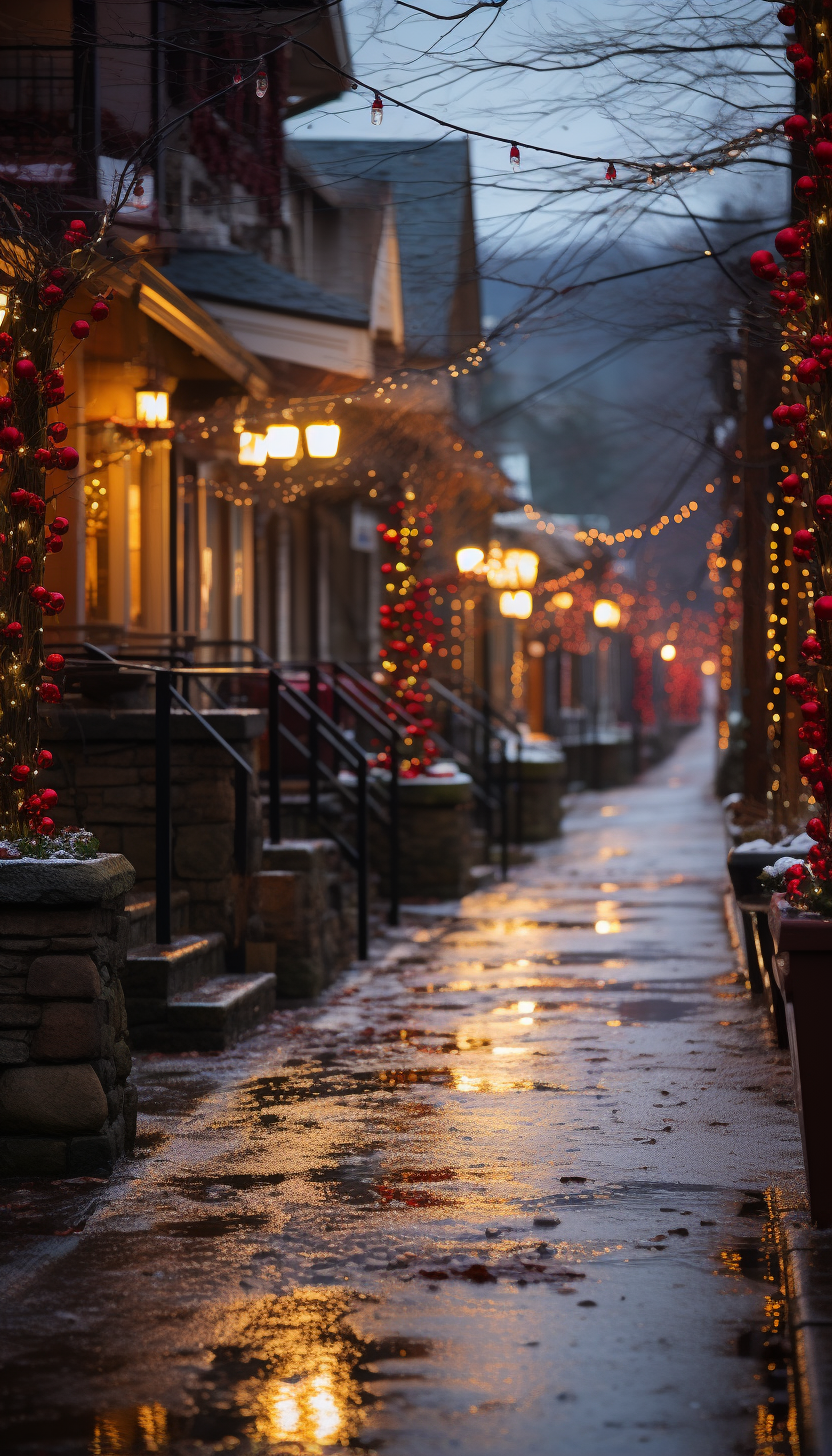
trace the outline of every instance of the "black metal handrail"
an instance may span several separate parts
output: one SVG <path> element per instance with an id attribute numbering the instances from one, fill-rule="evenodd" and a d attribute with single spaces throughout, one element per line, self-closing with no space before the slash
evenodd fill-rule
<path id="1" fill-rule="evenodd" d="M 436 679 L 429 679 L 431 690 L 448 703 L 452 713 L 483 732 L 485 748 L 484 755 L 484 795 L 491 810 L 499 805 L 501 870 L 502 880 L 508 879 L 510 830 L 509 825 L 509 778 L 505 734 L 495 730 L 488 717 Z M 521 807 L 522 797 L 518 767 L 514 777 L 515 803 L 515 829 L 517 842 L 522 843 L 521 822 Z M 496 794 L 493 787 L 492 762 L 492 742 L 497 743 L 500 769 Z M 520 735 L 511 729 L 511 733 L 519 739 Z M 516 760 L 519 765 L 519 746 Z"/>
<path id="2" fill-rule="evenodd" d="M 235 765 L 235 808 L 233 854 L 236 872 L 244 879 L 248 869 L 248 778 L 254 778 L 254 769 L 174 686 L 171 669 L 130 663 L 153 672 L 155 677 L 155 795 L 156 943 L 170 945 L 172 937 L 171 895 L 172 891 L 171 718 L 171 701 L 175 700 L 190 713 L 233 760 Z M 126 665 L 95 644 L 83 643 L 84 649 L 94 656 L 105 660 L 117 668 Z"/>

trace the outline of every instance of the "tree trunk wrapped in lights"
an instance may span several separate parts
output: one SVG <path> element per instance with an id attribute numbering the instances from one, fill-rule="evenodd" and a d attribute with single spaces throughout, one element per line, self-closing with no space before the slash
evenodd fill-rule
<path id="1" fill-rule="evenodd" d="M 803 571 L 812 600 L 815 627 L 801 643 L 801 664 L 791 663 L 785 686 L 800 705 L 801 771 L 809 788 L 811 816 L 805 830 L 815 842 L 807 862 L 780 863 L 776 878 L 793 905 L 830 912 L 832 904 L 832 534 L 832 192 L 832 53 L 828 12 L 820 0 L 809 0 L 794 14 L 796 35 L 786 52 L 807 94 L 806 115 L 794 114 L 783 126 L 794 146 L 807 148 L 807 171 L 793 184 L 799 217 L 776 235 L 774 246 L 782 264 L 767 250 L 756 251 L 750 259 L 753 274 L 770 285 L 770 298 L 780 317 L 784 352 L 783 399 L 772 408 L 773 423 L 788 434 L 788 463 L 781 467 L 780 487 L 786 500 L 803 501 L 803 520 L 792 536 L 792 555 Z"/>
<path id="2" fill-rule="evenodd" d="M 389 508 L 390 524 L 379 523 L 378 529 L 386 555 L 381 567 L 383 582 L 383 599 L 380 606 L 380 625 L 384 640 L 380 653 L 385 688 L 397 707 L 411 717 L 409 741 L 405 740 L 410 756 L 401 762 L 402 777 L 415 777 L 422 773 L 437 756 L 436 746 L 429 735 L 433 725 L 430 706 L 432 696 L 424 691 L 430 671 L 429 660 L 439 642 L 445 639 L 433 629 L 444 626 L 441 618 L 434 615 L 430 600 L 431 578 L 419 579 L 417 573 L 423 550 L 432 544 L 432 505 L 418 513 L 414 505 L 398 502 Z M 390 754 L 383 749 L 376 758 L 379 767 L 388 767 Z"/>
<path id="3" fill-rule="evenodd" d="M 57 799 L 55 790 L 38 788 L 38 774 L 51 763 L 51 753 L 39 748 L 38 702 L 59 703 L 62 655 L 44 652 L 43 621 L 63 611 L 64 596 L 49 588 L 48 557 L 61 550 L 69 522 L 60 512 L 60 499 L 79 463 L 78 452 L 65 442 L 68 431 L 58 414 L 65 399 L 63 366 L 70 352 L 90 333 L 90 323 L 78 318 L 63 335 L 60 326 L 62 308 L 95 268 L 94 242 L 83 219 L 67 220 L 58 200 L 23 188 L 0 193 L 0 286 L 8 298 L 0 341 L 0 368 L 6 379 L 6 392 L 0 399 L 0 696 L 0 839 L 38 841 L 50 837 L 55 829 L 50 811 Z M 107 318 L 107 303 L 98 298 L 89 311 L 94 323 Z"/>

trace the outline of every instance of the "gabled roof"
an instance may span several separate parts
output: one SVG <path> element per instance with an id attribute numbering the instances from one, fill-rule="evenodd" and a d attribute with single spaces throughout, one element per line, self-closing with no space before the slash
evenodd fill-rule
<path id="1" fill-rule="evenodd" d="M 369 327 L 369 312 L 355 301 L 330 294 L 288 272 L 276 268 L 262 260 L 258 255 L 232 250 L 182 250 L 174 255 L 161 271 L 169 280 L 190 297 L 360 327 Z"/>
<path id="2" fill-rule="evenodd" d="M 466 140 L 414 141 L 402 142 L 295 139 L 286 143 L 287 160 L 310 184 L 335 189 L 349 206 L 373 205 L 366 198 L 368 184 L 386 184 L 385 194 L 393 203 L 399 249 L 407 353 L 440 358 L 471 342 L 471 332 L 479 327 L 474 240 L 468 146 Z M 466 307 L 459 311 L 459 289 L 466 289 Z M 358 201 L 348 201 L 351 191 Z"/>

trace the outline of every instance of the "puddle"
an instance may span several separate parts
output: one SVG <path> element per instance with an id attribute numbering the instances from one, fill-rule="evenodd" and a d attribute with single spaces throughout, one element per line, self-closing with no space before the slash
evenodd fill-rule
<path id="1" fill-rule="evenodd" d="M 140 1456 L 144 1453 L 226 1449 L 266 1456 L 282 1451 L 314 1456 L 344 1448 L 360 1448 L 365 1415 L 378 1403 L 373 1387 L 382 1380 L 422 1379 L 422 1372 L 406 1368 L 431 1356 L 431 1343 L 397 1336 L 364 1340 L 350 1327 L 349 1316 L 364 1301 L 358 1296 L 307 1288 L 285 1297 L 270 1296 L 224 1312 L 217 1342 L 209 1353 L 210 1363 L 190 1385 L 191 1413 L 174 1413 L 152 1400 L 140 1405 L 104 1408 L 94 1412 L 66 1412 L 17 1423 L 5 1413 L 4 1452 L 11 1456 L 34 1456 L 48 1450 L 67 1456 Z"/>
<path id="2" fill-rule="evenodd" d="M 282 1075 L 260 1078 L 248 1083 L 242 1090 L 243 1110 L 256 1109 L 268 1121 L 268 1109 L 321 1098 L 335 1098 L 397 1090 L 421 1084 L 448 1085 L 451 1077 L 446 1068 L 426 1068 L 418 1069 L 394 1068 L 375 1071 L 354 1071 L 306 1063 L 301 1069 Z"/>
<path id="3" fill-rule="evenodd" d="M 218 1173 L 213 1175 L 173 1177 L 167 1180 L 165 1186 L 178 1188 L 190 1199 L 196 1201 L 208 1201 L 216 1194 L 222 1195 L 222 1190 L 245 1191 L 277 1185 L 285 1181 L 286 1174 L 276 1172 L 263 1174 L 226 1174 Z"/>
<path id="4" fill-rule="evenodd" d="M 634 1024 L 641 1022 L 669 1022 L 682 1019 L 695 1013 L 699 1008 L 698 1004 L 684 1003 L 667 998 L 655 997 L 646 997 L 640 1001 L 622 1002 L 615 1008 L 622 1021 Z"/>
<path id="5" fill-rule="evenodd" d="M 266 1214 L 235 1214 L 208 1214 L 203 1219 L 181 1220 L 158 1223 L 153 1226 L 152 1233 L 178 1238 L 208 1238 L 221 1237 L 231 1233 L 261 1229 L 270 1222 Z"/>

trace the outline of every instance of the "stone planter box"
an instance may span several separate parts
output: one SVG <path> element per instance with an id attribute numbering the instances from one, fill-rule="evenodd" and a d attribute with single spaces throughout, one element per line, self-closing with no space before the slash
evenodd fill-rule
<path id="1" fill-rule="evenodd" d="M 259 940 L 248 944 L 248 954 L 270 947 L 274 954 L 278 996 L 283 999 L 314 998 L 355 955 L 356 919 L 351 875 L 346 882 L 340 851 L 334 841 L 324 839 L 284 840 L 277 845 L 267 841 L 263 847 L 263 869 L 252 877 L 250 931 L 255 930 Z"/>
<path id="2" fill-rule="evenodd" d="M 562 757 L 538 761 L 521 758 L 519 763 L 510 763 L 508 767 L 510 794 L 512 777 L 518 784 L 520 797 L 519 812 L 519 823 L 515 823 L 510 837 L 516 842 L 535 843 L 551 839 L 560 832 L 562 813 L 561 797 L 564 789 L 566 773 L 566 759 Z"/>
<path id="3" fill-rule="evenodd" d="M 103 850 L 123 854 L 135 868 L 137 883 L 151 891 L 155 884 L 155 712 L 141 709 L 112 710 L 94 709 L 52 709 L 41 713 L 41 740 L 53 751 L 55 762 L 46 779 L 61 795 L 55 816 L 58 824 L 82 823 L 96 835 Z M 190 900 L 190 929 L 199 932 L 221 932 L 234 943 L 238 888 L 233 857 L 234 831 L 234 762 L 183 709 L 171 713 L 172 752 L 173 890 L 187 890 Z M 257 766 L 257 740 L 266 728 L 266 715 L 256 710 L 209 710 L 204 715 L 247 761 Z M 262 810 L 256 774 L 250 782 L 248 809 L 248 861 L 251 874 L 261 868 Z"/>
<path id="4" fill-rule="evenodd" d="M 472 883 L 471 872 L 474 860 L 474 840 L 473 827 L 474 805 L 472 784 L 469 775 L 457 774 L 452 780 L 423 778 L 399 781 L 400 894 L 403 900 L 425 897 L 433 899 L 457 899 L 469 891 Z M 380 893 L 385 896 L 389 891 L 387 833 L 371 821 L 370 830 L 371 865 L 379 878 Z"/>
<path id="5" fill-rule="evenodd" d="M 123 904 L 135 878 L 132 866 L 120 855 L 100 855 L 93 861 L 0 861 L 0 1174 L 60 1177 L 108 1174 L 119 1155 L 131 1149 L 135 1138 L 136 1102 L 120 973 L 124 964 L 129 930 Z"/>
<path id="6" fill-rule="evenodd" d="M 832 919 L 791 910 L 782 894 L 774 894 L 769 908 L 769 922 L 775 949 L 772 967 L 784 1001 L 812 1220 L 821 1228 L 832 1228 L 832 1061 L 829 1048 L 832 1031 Z"/>

